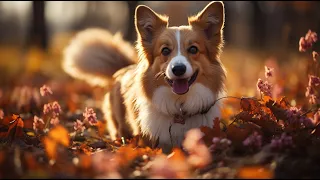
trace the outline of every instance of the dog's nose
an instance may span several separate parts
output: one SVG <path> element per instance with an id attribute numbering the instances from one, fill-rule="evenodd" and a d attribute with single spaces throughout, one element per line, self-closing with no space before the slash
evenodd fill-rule
<path id="1" fill-rule="evenodd" d="M 182 76 L 186 71 L 186 66 L 184 64 L 180 63 L 178 64 L 176 64 L 172 65 L 172 71 L 174 75 L 178 76 Z"/>

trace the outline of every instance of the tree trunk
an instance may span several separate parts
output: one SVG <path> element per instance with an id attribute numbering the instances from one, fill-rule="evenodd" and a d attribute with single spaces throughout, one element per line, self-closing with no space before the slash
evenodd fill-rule
<path id="1" fill-rule="evenodd" d="M 48 46 L 48 39 L 47 28 L 45 18 L 45 2 L 43 1 L 33 1 L 32 4 L 32 19 L 31 26 L 28 39 L 27 42 L 27 46 L 36 46 L 46 51 Z"/>
<path id="2" fill-rule="evenodd" d="M 135 10 L 138 4 L 138 1 L 127 1 L 129 9 L 129 20 L 128 24 L 129 22 L 128 30 L 124 38 L 125 39 L 131 42 L 137 41 L 136 40 L 136 33 L 135 29 L 134 20 Z"/>

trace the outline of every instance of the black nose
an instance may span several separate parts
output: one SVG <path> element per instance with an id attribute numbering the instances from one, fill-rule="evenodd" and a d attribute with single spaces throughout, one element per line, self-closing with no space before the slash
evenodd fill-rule
<path id="1" fill-rule="evenodd" d="M 178 64 L 172 65 L 172 71 L 174 75 L 179 76 L 183 75 L 186 71 L 186 66 L 185 65 L 180 63 L 181 64 Z"/>

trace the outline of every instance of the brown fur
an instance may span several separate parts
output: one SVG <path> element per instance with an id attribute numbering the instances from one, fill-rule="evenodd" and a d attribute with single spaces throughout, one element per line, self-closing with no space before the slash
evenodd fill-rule
<path id="1" fill-rule="evenodd" d="M 189 26 L 175 27 L 168 28 L 168 17 L 159 15 L 146 6 L 139 6 L 136 10 L 135 22 L 138 35 L 137 45 L 136 47 L 138 55 L 135 56 L 130 53 L 121 50 L 122 46 L 128 47 L 124 41 L 120 40 L 115 43 L 106 40 L 107 36 L 102 33 L 99 38 L 92 39 L 93 43 L 86 43 L 79 34 L 74 41 L 68 48 L 66 52 L 66 58 L 73 66 L 71 70 L 65 65 L 65 71 L 73 76 L 87 80 L 87 76 L 94 77 L 104 77 L 108 82 L 112 81 L 112 88 L 106 95 L 105 101 L 102 108 L 108 124 L 107 127 L 112 138 L 123 136 L 129 137 L 140 133 L 140 129 L 136 119 L 140 110 L 136 106 L 135 102 L 139 97 L 144 96 L 151 101 L 153 93 L 158 86 L 169 86 L 164 79 L 164 73 L 169 61 L 176 54 L 175 49 L 168 57 L 164 57 L 161 53 L 161 49 L 165 46 L 170 48 L 176 46 L 175 31 L 179 28 L 181 32 L 181 45 L 183 50 L 181 52 L 189 61 L 193 69 L 199 69 L 199 74 L 195 82 L 200 83 L 209 88 L 212 92 L 219 93 L 224 88 L 225 70 L 219 59 L 223 42 L 224 10 L 223 3 L 213 3 L 207 7 L 197 15 L 189 18 Z M 94 67 L 86 67 L 98 61 L 93 58 L 96 54 L 96 49 L 100 49 L 99 53 L 104 53 L 99 61 L 104 62 L 103 66 L 98 63 L 102 68 Z M 192 45 L 198 46 L 199 51 L 196 55 L 188 54 L 187 49 Z M 87 30 L 82 33 L 92 37 L 100 35 Z M 173 93 L 173 97 L 179 97 L 182 101 L 186 98 L 187 94 L 179 96 Z M 79 49 L 75 53 L 71 53 L 71 49 Z M 79 73 L 84 76 L 79 77 Z"/>

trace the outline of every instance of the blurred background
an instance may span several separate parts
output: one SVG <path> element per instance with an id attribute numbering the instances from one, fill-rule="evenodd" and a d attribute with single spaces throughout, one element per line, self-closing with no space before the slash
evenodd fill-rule
<path id="1" fill-rule="evenodd" d="M 125 39 L 133 43 L 137 39 L 133 21 L 135 7 L 140 4 L 146 4 L 160 14 L 166 14 L 170 17 L 169 24 L 174 26 L 187 24 L 187 16 L 194 15 L 205 7 L 211 1 L 73 1 L 0 1 L 0 89 L 11 91 L 12 87 L 34 86 L 38 87 L 45 83 L 50 83 L 54 90 L 68 88 L 67 84 L 73 87 L 88 87 L 82 82 L 78 82 L 70 78 L 62 71 L 60 66 L 63 50 L 75 33 L 88 27 L 98 27 L 110 30 L 113 34 L 120 31 Z M 275 96 L 285 92 L 293 97 L 303 97 L 305 91 L 297 91 L 305 86 L 307 79 L 307 72 L 306 65 L 312 58 L 311 53 L 302 53 L 298 51 L 300 37 L 304 36 L 309 29 L 316 32 L 320 31 L 320 2 L 316 1 L 225 1 L 226 20 L 224 33 L 225 37 L 225 49 L 221 58 L 227 69 L 228 73 L 227 87 L 230 95 L 245 96 L 253 96 L 257 94 L 256 83 L 258 78 L 264 78 L 264 64 L 275 68 L 275 77 L 271 80 L 275 88 Z"/>

